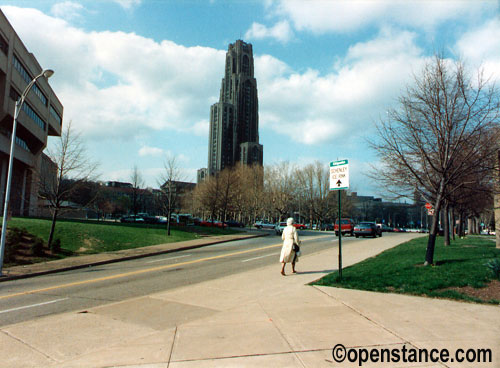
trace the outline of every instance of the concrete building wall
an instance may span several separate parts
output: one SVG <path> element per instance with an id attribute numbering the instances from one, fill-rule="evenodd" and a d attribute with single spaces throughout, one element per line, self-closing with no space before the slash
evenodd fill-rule
<path id="1" fill-rule="evenodd" d="M 31 89 L 26 98 L 17 120 L 17 128 L 15 144 L 13 173 L 9 211 L 14 215 L 35 215 L 37 206 L 37 177 L 40 167 L 40 156 L 47 143 L 47 136 L 60 136 L 62 127 L 63 107 L 59 100 L 45 78 L 39 78 L 35 86 Z M 7 171 L 11 142 L 15 104 L 31 80 L 42 72 L 42 68 L 33 54 L 28 51 L 3 13 L 0 10 L 0 191 L 2 202 L 0 206 L 3 210 Z"/>

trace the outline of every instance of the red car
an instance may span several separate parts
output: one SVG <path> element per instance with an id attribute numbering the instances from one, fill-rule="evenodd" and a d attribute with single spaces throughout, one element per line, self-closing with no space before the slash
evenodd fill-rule
<path id="1" fill-rule="evenodd" d="M 354 235 L 354 225 L 355 225 L 353 220 L 346 218 L 342 218 L 341 221 L 341 231 L 342 235 L 349 234 L 352 236 Z M 334 228 L 336 236 L 340 235 L 339 234 L 339 220 L 337 219 L 335 223 L 335 227 Z"/>
<path id="2" fill-rule="evenodd" d="M 307 229 L 307 226 L 303 224 L 298 223 L 294 223 L 293 225 L 296 229 L 300 230 Z"/>

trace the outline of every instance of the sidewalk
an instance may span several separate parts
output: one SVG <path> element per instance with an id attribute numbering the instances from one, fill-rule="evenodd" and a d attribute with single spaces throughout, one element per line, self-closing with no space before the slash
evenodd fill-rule
<path id="1" fill-rule="evenodd" d="M 281 277 L 279 264 L 147 296 L 80 311 L 52 316 L 0 328 L 0 354 L 3 367 L 167 367 L 176 368 L 199 367 L 359 367 L 357 363 L 334 363 L 331 349 L 339 343 L 351 348 L 381 349 L 446 348 L 453 354 L 456 349 L 489 348 L 493 350 L 493 363 L 446 364 L 434 363 L 362 363 L 364 367 L 500 367 L 500 307 L 393 294 L 386 294 L 325 287 L 315 287 L 306 285 L 337 268 L 337 248 L 307 256 L 307 245 L 303 246 L 304 255 L 297 265 L 298 274 Z M 343 263 L 346 267 L 419 235 L 404 233 L 393 236 L 347 243 L 343 249 Z"/>

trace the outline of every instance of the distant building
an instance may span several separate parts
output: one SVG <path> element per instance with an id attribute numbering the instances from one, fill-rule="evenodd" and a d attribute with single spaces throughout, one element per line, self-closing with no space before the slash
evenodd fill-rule
<path id="1" fill-rule="evenodd" d="M 263 146 L 259 144 L 258 121 L 258 104 L 257 83 L 254 77 L 254 63 L 252 45 L 241 40 L 237 40 L 234 44 L 230 44 L 226 55 L 225 72 L 221 87 L 219 101 L 210 107 L 210 122 L 208 156 L 208 174 L 211 175 L 240 163 L 248 165 L 263 164 Z"/>
<path id="2" fill-rule="evenodd" d="M 109 181 L 105 183 L 107 187 L 122 188 L 132 188 L 133 186 L 133 184 L 132 183 L 124 182 L 113 181 Z"/>
<path id="3" fill-rule="evenodd" d="M 206 168 L 202 168 L 197 171 L 197 184 L 203 182 L 208 175 L 208 169 Z"/>
<path id="4" fill-rule="evenodd" d="M 45 78 L 39 78 L 27 96 L 17 120 L 18 125 L 16 134 L 10 200 L 10 212 L 14 215 L 37 215 L 38 193 L 37 176 L 42 170 L 42 152 L 46 146 L 48 136 L 60 136 L 62 127 L 63 107 Z M 3 208 L 7 177 L 15 104 L 29 83 L 43 70 L 33 54 L 28 51 L 0 9 L 0 190 Z"/>

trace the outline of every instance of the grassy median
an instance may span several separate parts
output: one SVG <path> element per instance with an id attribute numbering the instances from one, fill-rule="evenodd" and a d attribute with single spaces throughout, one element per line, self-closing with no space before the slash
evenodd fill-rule
<path id="1" fill-rule="evenodd" d="M 213 228 L 175 227 L 171 228 L 171 235 L 167 236 L 165 225 L 126 224 L 114 222 L 81 221 L 60 219 L 56 224 L 54 239 L 60 239 L 61 249 L 67 253 L 78 254 L 88 254 L 134 248 L 165 243 L 184 241 L 198 238 L 203 235 L 229 234 L 234 231 Z M 51 221 L 47 219 L 21 218 L 12 218 L 8 224 L 9 228 L 17 227 L 25 229 L 30 233 L 41 238 L 47 243 L 50 230 Z"/>
<path id="2" fill-rule="evenodd" d="M 456 239 L 450 246 L 444 247 L 442 236 L 437 238 L 434 258 L 435 266 L 423 267 L 427 242 L 427 237 L 414 239 L 350 267 L 343 269 L 341 282 L 337 271 L 330 274 L 315 282 L 314 285 L 330 286 L 382 292 L 390 292 L 467 300 L 477 302 L 500 303 L 500 282 L 495 279 L 495 273 L 486 265 L 496 259 L 500 260 L 500 249 L 495 248 L 494 237 L 469 236 L 463 239 Z"/>

